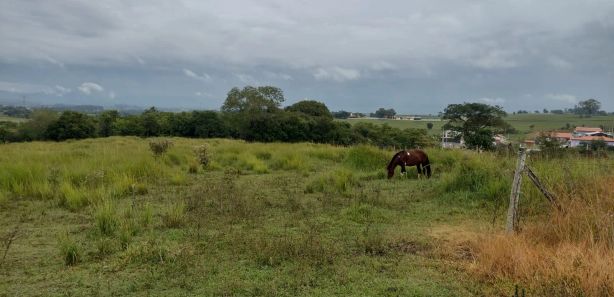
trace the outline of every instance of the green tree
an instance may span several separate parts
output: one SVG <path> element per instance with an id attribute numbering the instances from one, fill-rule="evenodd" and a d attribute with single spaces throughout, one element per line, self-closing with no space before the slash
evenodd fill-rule
<path id="1" fill-rule="evenodd" d="M 154 137 L 160 135 L 161 127 L 159 120 L 160 118 L 160 114 L 154 106 L 142 113 L 141 118 L 142 132 L 143 132 L 142 136 L 149 137 Z"/>
<path id="2" fill-rule="evenodd" d="M 332 115 L 327 106 L 323 103 L 317 101 L 311 100 L 304 100 L 296 103 L 286 108 L 287 111 L 300 112 L 310 116 L 332 118 Z"/>
<path id="3" fill-rule="evenodd" d="M 46 132 L 46 138 L 58 141 L 69 139 L 80 139 L 94 137 L 95 135 L 95 127 L 92 119 L 86 115 L 78 112 L 70 111 L 64 111 L 56 122 L 52 123 L 48 128 Z"/>
<path id="4" fill-rule="evenodd" d="M 246 86 L 241 90 L 236 87 L 233 88 L 228 92 L 227 97 L 221 109 L 223 112 L 247 112 L 245 111 L 254 112 L 259 111 L 270 112 L 277 111 L 282 102 L 285 100 L 282 90 L 276 87 L 270 86 L 264 86 L 258 87 Z"/>
<path id="5" fill-rule="evenodd" d="M 594 115 L 598 113 L 600 108 L 601 108 L 601 104 L 598 100 L 594 99 L 587 99 L 587 100 L 579 102 L 575 109 L 577 114 L 588 115 Z"/>
<path id="6" fill-rule="evenodd" d="M 118 119 L 113 125 L 113 130 L 117 132 L 119 135 L 126 136 L 141 136 L 144 134 L 140 116 L 134 115 L 125 116 Z"/>
<path id="7" fill-rule="evenodd" d="M 507 115 L 500 106 L 492 106 L 480 103 L 464 103 L 462 104 L 451 104 L 446 107 L 442 118 L 449 121 L 444 126 L 445 129 L 461 132 L 464 138 L 466 145 L 470 148 L 480 147 L 489 149 L 492 145 L 492 137 L 495 132 L 499 132 L 509 126 L 502 118 Z"/>
<path id="8" fill-rule="evenodd" d="M 30 121 L 23 123 L 18 129 L 18 138 L 25 141 L 40 140 L 45 139 L 45 134 L 49 126 L 53 123 L 58 120 L 58 113 L 54 111 L 46 109 L 40 109 L 33 111 L 30 117 Z"/>
<path id="9" fill-rule="evenodd" d="M 343 119 L 348 119 L 351 114 L 350 112 L 342 110 L 342 111 L 331 112 L 334 118 Z"/>
<path id="10" fill-rule="evenodd" d="M 395 110 L 391 108 L 392 109 L 379 108 L 376 112 L 371 115 L 378 118 L 383 118 L 392 117 L 397 114 Z"/>
<path id="11" fill-rule="evenodd" d="M 98 118 L 98 134 L 102 137 L 106 137 L 110 136 L 114 134 L 113 127 L 114 123 L 116 122 L 119 117 L 119 114 L 117 110 L 108 110 L 110 111 L 105 111 L 100 114 Z"/>
<path id="12" fill-rule="evenodd" d="M 225 124 L 217 112 L 213 111 L 193 111 L 191 115 L 191 125 L 194 129 L 193 134 L 194 137 L 207 138 L 222 137 L 226 136 L 227 129 L 225 126 Z"/>
<path id="13" fill-rule="evenodd" d="M 430 131 L 433 127 L 433 123 L 429 122 L 427 123 L 427 127 Z"/>

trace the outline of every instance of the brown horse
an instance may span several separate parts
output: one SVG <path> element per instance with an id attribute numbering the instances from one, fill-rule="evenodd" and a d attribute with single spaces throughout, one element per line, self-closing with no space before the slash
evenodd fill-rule
<path id="1" fill-rule="evenodd" d="M 401 166 L 401 174 L 406 174 L 406 166 L 416 166 L 419 177 L 422 173 L 422 169 L 424 169 L 426 176 L 430 178 L 431 174 L 431 169 L 429 160 L 427 155 L 424 151 L 417 149 L 412 150 L 407 150 L 401 151 L 395 154 L 390 162 L 387 167 L 388 173 L 388 178 L 394 177 L 394 171 L 397 166 Z"/>

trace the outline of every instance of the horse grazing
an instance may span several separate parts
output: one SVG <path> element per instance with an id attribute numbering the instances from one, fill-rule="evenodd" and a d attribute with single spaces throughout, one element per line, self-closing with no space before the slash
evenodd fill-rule
<path id="1" fill-rule="evenodd" d="M 404 150 L 396 153 L 390 162 L 387 167 L 389 179 L 393 177 L 396 166 L 401 166 L 401 174 L 406 174 L 406 166 L 416 166 L 419 177 L 422 173 L 423 168 L 426 175 L 430 179 L 431 173 L 430 163 L 427 155 L 424 151 L 417 149 L 412 150 Z"/>

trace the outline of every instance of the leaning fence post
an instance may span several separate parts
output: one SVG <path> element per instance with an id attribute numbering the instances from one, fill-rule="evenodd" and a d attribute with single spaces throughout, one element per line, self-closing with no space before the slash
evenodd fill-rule
<path id="1" fill-rule="evenodd" d="M 536 174 L 532 171 L 530 167 L 526 166 L 527 175 L 529 178 L 542 193 L 557 210 L 562 211 L 562 207 L 560 205 L 557 201 L 554 195 L 549 191 L 547 189 L 541 182 Z"/>
<path id="2" fill-rule="evenodd" d="M 522 173 L 525 167 L 526 153 L 527 153 L 526 149 L 521 147 L 519 151 L 519 158 L 517 162 L 517 166 L 514 174 L 514 178 L 511 189 L 510 200 L 507 216 L 506 233 L 512 233 L 515 231 L 518 220 L 518 215 L 517 211 L 519 199 L 520 190 L 522 178 Z"/>

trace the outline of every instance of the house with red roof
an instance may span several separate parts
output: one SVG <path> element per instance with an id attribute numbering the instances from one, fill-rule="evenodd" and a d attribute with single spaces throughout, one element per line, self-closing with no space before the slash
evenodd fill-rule
<path id="1" fill-rule="evenodd" d="M 591 143 L 595 141 L 601 141 L 605 142 L 606 145 L 610 147 L 614 147 L 614 137 L 608 136 L 595 136 L 585 135 L 587 136 L 582 136 L 572 137 L 570 140 L 570 147 L 576 147 Z"/>

